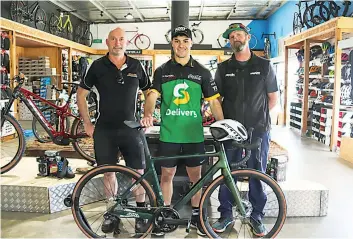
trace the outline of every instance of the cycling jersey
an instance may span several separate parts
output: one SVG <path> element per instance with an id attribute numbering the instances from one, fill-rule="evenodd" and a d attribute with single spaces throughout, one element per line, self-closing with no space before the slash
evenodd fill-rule
<path id="1" fill-rule="evenodd" d="M 219 96 L 217 87 L 209 71 L 190 56 L 189 62 L 183 66 L 172 59 L 157 68 L 154 74 L 154 79 L 152 83 L 151 90 L 155 91 L 161 94 L 161 115 L 160 138 L 161 142 L 180 143 L 198 143 L 204 141 L 201 110 L 201 101 L 203 96 L 207 100 L 215 99 Z"/>

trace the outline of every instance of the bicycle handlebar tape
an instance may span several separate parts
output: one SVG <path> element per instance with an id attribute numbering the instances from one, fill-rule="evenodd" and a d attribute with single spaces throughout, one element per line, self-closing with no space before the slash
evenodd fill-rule
<path id="1" fill-rule="evenodd" d="M 230 165 L 231 169 L 235 169 L 244 164 L 250 159 L 252 149 L 258 149 L 257 151 L 259 154 L 261 147 L 262 139 L 260 138 L 256 138 L 253 143 L 238 143 L 235 141 L 232 142 L 232 146 L 235 148 L 241 148 L 245 149 L 245 156 L 240 161 L 236 162 L 231 162 Z"/>

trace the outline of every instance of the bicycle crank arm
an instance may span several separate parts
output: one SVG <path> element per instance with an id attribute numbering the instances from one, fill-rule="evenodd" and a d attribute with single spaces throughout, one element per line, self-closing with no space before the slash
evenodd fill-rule
<path id="1" fill-rule="evenodd" d="M 164 224 L 173 225 L 183 225 L 187 226 L 189 222 L 189 219 L 163 219 L 162 223 Z"/>

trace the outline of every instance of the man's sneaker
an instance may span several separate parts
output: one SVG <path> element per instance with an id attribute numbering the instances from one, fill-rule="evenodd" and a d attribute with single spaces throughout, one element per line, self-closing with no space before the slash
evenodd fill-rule
<path id="1" fill-rule="evenodd" d="M 224 232 L 228 226 L 234 222 L 236 221 L 232 218 L 230 217 L 224 218 L 226 217 L 222 217 L 218 219 L 217 222 L 215 222 L 212 226 L 214 231 L 220 233 Z"/>
<path id="2" fill-rule="evenodd" d="M 191 220 L 190 227 L 193 228 L 197 229 L 197 234 L 201 236 L 206 236 L 206 234 L 202 227 L 202 226 L 199 220 L 199 215 L 193 215 L 191 218 Z"/>
<path id="3" fill-rule="evenodd" d="M 164 236 L 164 232 L 162 232 L 159 228 L 155 227 L 152 231 L 152 234 L 155 236 Z"/>
<path id="4" fill-rule="evenodd" d="M 259 237 L 261 237 L 265 235 L 266 233 L 266 229 L 262 222 L 254 219 L 252 217 L 250 220 L 250 224 L 253 230 L 253 234 Z"/>

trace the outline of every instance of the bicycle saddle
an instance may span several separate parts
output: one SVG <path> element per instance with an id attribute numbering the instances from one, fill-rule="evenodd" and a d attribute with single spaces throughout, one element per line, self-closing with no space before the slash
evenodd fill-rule
<path id="1" fill-rule="evenodd" d="M 137 129 L 142 127 L 140 123 L 141 122 L 133 121 L 128 121 L 126 120 L 124 121 L 125 125 L 126 125 L 131 128 L 133 129 Z"/>

